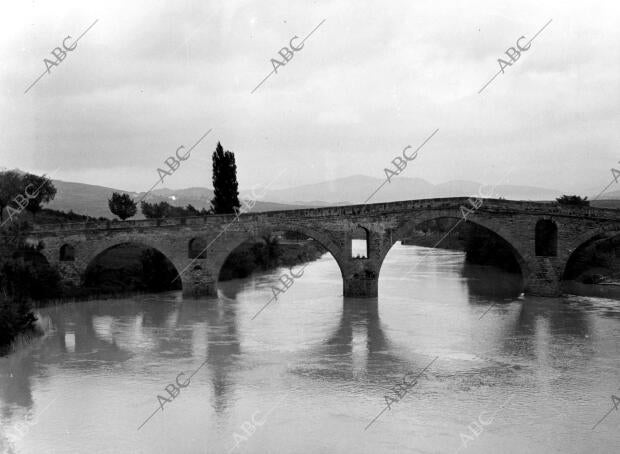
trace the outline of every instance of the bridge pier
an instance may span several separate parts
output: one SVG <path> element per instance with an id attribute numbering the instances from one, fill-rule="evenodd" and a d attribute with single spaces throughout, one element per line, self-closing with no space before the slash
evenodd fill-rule
<path id="1" fill-rule="evenodd" d="M 84 276 L 85 270 L 85 266 L 82 267 L 74 262 L 55 262 L 61 278 L 61 285 L 69 287 L 80 287 L 83 283 Z"/>
<path id="2" fill-rule="evenodd" d="M 530 259 L 529 264 L 530 273 L 525 280 L 525 295 L 549 297 L 556 297 L 562 295 L 560 277 L 563 267 L 558 257 L 547 257 L 535 256 Z"/>
<path id="3" fill-rule="evenodd" d="M 185 271 L 181 273 L 181 278 L 183 293 L 184 296 L 194 297 L 203 296 L 217 296 L 217 280 L 213 278 L 210 272 L 206 270 L 203 264 L 195 264 Z M 201 260 L 197 262 L 204 262 Z"/>
<path id="4" fill-rule="evenodd" d="M 378 273 L 373 265 L 372 260 L 364 259 L 352 259 L 346 266 L 346 270 L 343 274 L 343 296 L 347 297 L 366 298 L 376 298 L 378 295 Z"/>
<path id="5" fill-rule="evenodd" d="M 367 272 L 369 273 L 357 274 L 343 280 L 343 295 L 346 297 L 369 298 L 376 298 L 378 295 L 378 278 L 371 272 Z"/>

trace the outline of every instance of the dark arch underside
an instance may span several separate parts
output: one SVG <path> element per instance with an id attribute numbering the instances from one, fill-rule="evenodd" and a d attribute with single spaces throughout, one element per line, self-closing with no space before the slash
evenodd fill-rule
<path id="1" fill-rule="evenodd" d="M 169 259 L 161 252 L 150 246 L 135 242 L 118 243 L 107 248 L 90 261 L 84 273 L 84 287 L 97 293 L 107 293 L 131 291 L 138 291 L 153 292 L 175 290 L 180 290 L 182 286 L 177 270 Z"/>
<path id="2" fill-rule="evenodd" d="M 291 266 L 315 260 L 319 258 L 329 250 L 311 236 L 299 230 L 288 229 L 265 231 L 259 240 L 248 239 L 237 246 L 228 254 L 218 273 L 218 281 L 224 281 L 232 279 L 247 277 L 254 272 L 267 270 L 282 266 Z"/>
<path id="3" fill-rule="evenodd" d="M 562 277 L 563 280 L 581 280 L 587 283 L 594 283 L 596 276 L 607 276 L 620 277 L 620 232 L 613 232 L 602 233 L 595 235 L 576 248 L 570 256 L 566 263 Z"/>
<path id="4" fill-rule="evenodd" d="M 402 225 L 392 239 L 392 242 L 401 241 L 405 244 L 461 250 L 465 251 L 467 255 L 467 262 L 475 264 L 483 264 L 496 266 L 506 271 L 521 274 L 522 281 L 527 274 L 526 262 L 511 244 L 499 234 L 490 228 L 471 220 L 463 221 L 459 216 L 440 216 L 419 222 L 413 219 Z"/>

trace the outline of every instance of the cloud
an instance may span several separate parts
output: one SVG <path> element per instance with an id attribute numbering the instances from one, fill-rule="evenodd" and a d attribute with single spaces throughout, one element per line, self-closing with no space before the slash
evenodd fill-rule
<path id="1" fill-rule="evenodd" d="M 441 183 L 452 179 L 481 180 L 490 170 L 516 165 L 520 184 L 585 190 L 608 173 L 617 158 L 620 87 L 620 33 L 615 23 L 619 7 L 607 2 L 547 2 L 543 5 L 530 0 L 505 4 L 480 0 L 444 3 L 433 1 L 352 2 L 231 1 L 220 4 L 186 0 L 181 2 L 100 0 L 85 5 L 76 1 L 12 4 L 0 20 L 2 70 L 0 163 L 39 173 L 61 167 L 58 178 L 142 191 L 152 185 L 155 169 L 181 145 L 190 146 L 210 127 L 214 131 L 196 150 L 190 165 L 185 165 L 165 183 L 171 187 L 210 186 L 210 155 L 218 140 L 236 153 L 241 186 L 267 183 L 268 176 L 287 168 L 281 184 L 295 185 L 355 174 L 381 177 L 383 169 L 404 146 L 420 144 L 435 128 L 441 129 L 410 174 Z M 68 35 L 76 36 L 96 19 L 100 20 L 72 52 L 25 96 L 23 90 L 43 71 L 43 59 Z M 521 36 L 531 36 L 552 17 L 553 21 L 522 56 L 479 95 L 477 90 L 499 70 L 497 60 Z M 272 69 L 270 62 L 293 36 L 304 36 L 325 18 L 325 22 L 305 43 L 304 48 L 252 95 L 251 91 Z"/>

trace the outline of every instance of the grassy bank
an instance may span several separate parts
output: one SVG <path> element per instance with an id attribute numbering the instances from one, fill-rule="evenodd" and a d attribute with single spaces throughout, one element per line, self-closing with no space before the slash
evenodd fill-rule
<path id="1" fill-rule="evenodd" d="M 31 308 L 30 304 L 24 301 L 18 302 L 12 301 L 5 298 L 0 304 L 0 356 L 4 356 L 13 349 L 16 344 L 28 343 L 29 339 L 41 336 L 44 332 Z"/>

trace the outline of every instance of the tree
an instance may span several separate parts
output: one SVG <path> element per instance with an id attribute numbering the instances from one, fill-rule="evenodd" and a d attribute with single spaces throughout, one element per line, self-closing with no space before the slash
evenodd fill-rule
<path id="1" fill-rule="evenodd" d="M 17 171 L 5 171 L 0 173 L 0 221 L 3 220 L 3 213 L 6 207 L 12 202 L 13 198 L 21 192 L 22 186 L 22 176 Z"/>
<path id="2" fill-rule="evenodd" d="M 228 151 L 224 151 L 222 145 L 218 142 L 216 149 L 212 156 L 212 176 L 214 192 L 214 197 L 212 200 L 213 212 L 216 214 L 226 214 L 233 213 L 235 208 L 239 208 L 240 204 L 238 198 L 238 185 L 236 173 L 236 166 L 234 153 Z"/>
<path id="3" fill-rule="evenodd" d="M 149 219 L 160 219 L 169 216 L 172 208 L 174 208 L 171 205 L 164 201 L 157 203 L 150 204 L 150 203 L 143 201 L 141 203 L 141 210 L 144 216 Z"/>
<path id="4" fill-rule="evenodd" d="M 590 201 L 587 200 L 587 197 L 582 197 L 575 195 L 563 195 L 555 200 L 561 205 L 584 206 L 590 206 Z"/>
<path id="5" fill-rule="evenodd" d="M 194 207 L 190 204 L 188 204 L 183 210 L 182 216 L 206 216 L 210 214 L 211 214 L 211 209 L 207 210 L 203 207 L 200 211 Z"/>
<path id="6" fill-rule="evenodd" d="M 29 245 L 26 240 L 30 227 L 26 221 L 11 223 L 1 228 L 1 239 L 2 247 L 7 253 L 0 255 L 0 355 L 6 353 L 5 348 L 21 333 L 35 332 L 36 326 L 36 317 L 31 308 L 30 300 L 35 299 L 40 300 L 58 296 L 60 291 L 60 276 L 57 271 L 49 267 L 45 259 L 40 256 L 40 252 L 44 246 L 41 242 L 38 246 Z"/>
<path id="7" fill-rule="evenodd" d="M 199 216 L 200 214 L 200 213 L 194 206 L 190 204 L 189 203 L 185 209 L 185 210 L 188 216 Z"/>
<path id="8" fill-rule="evenodd" d="M 146 218 L 153 219 L 171 217 L 205 216 L 212 213 L 203 208 L 199 211 L 189 203 L 186 207 L 174 206 L 164 201 L 157 203 L 150 203 L 142 201 L 141 204 L 141 211 Z"/>
<path id="9" fill-rule="evenodd" d="M 46 204 L 53 200 L 57 191 L 51 180 L 43 175 L 42 177 L 28 173 L 23 176 L 22 180 L 24 191 L 28 197 L 29 202 L 25 209 L 32 213 L 33 217 L 42 209 L 41 204 L 45 203 Z M 31 197 L 29 194 L 33 195 L 35 197 Z"/>
<path id="10" fill-rule="evenodd" d="M 132 200 L 130 196 L 126 193 L 122 194 L 114 192 L 111 197 L 108 201 L 110 211 L 124 221 L 126 219 L 131 217 L 135 215 L 137 211 L 136 203 Z"/>

